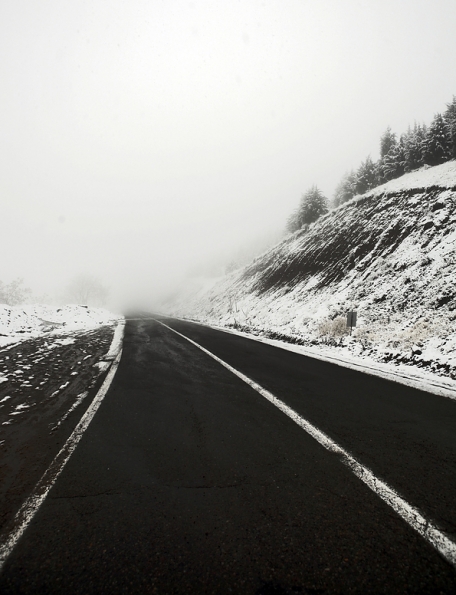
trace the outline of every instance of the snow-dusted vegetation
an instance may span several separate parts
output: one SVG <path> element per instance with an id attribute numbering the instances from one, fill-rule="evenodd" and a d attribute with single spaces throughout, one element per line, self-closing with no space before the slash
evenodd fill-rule
<path id="1" fill-rule="evenodd" d="M 418 366 L 456 379 L 456 164 L 455 160 L 406 174 L 349 201 L 320 218 L 307 229 L 298 231 L 248 265 L 220 279 L 210 287 L 181 299 L 172 309 L 173 313 L 217 325 L 240 329 L 268 337 L 281 339 L 317 348 L 330 347 L 373 360 Z M 345 325 L 346 313 L 352 310 L 358 311 L 358 325 L 350 338 Z"/>

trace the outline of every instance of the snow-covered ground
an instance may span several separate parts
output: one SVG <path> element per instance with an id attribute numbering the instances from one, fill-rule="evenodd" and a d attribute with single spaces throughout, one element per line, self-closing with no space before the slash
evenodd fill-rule
<path id="1" fill-rule="evenodd" d="M 424 166 L 418 170 L 406 174 L 396 179 L 390 181 L 370 191 L 368 195 L 379 195 L 386 191 L 390 192 L 394 192 L 418 188 L 427 189 L 434 187 L 454 189 L 456 178 L 456 161 L 455 160 L 433 167 L 428 166 Z"/>
<path id="2" fill-rule="evenodd" d="M 309 230 L 295 233 L 245 267 L 181 296 L 178 302 L 168 305 L 168 313 L 227 328 L 235 329 L 273 340 L 282 340 L 321 353 L 375 367 L 416 374 L 421 378 L 427 374 L 443 377 L 451 384 L 456 377 L 456 161 L 406 174 L 342 205 L 310 226 Z M 358 324 L 352 337 L 347 336 L 346 313 L 353 310 L 358 311 Z"/>
<path id="3" fill-rule="evenodd" d="M 87 396 L 89 389 L 94 386 L 100 374 L 107 369 L 120 348 L 123 328 L 123 317 L 104 310 L 75 305 L 57 307 L 30 305 L 10 307 L 0 304 L 0 424 L 4 426 L 12 424 L 20 418 L 27 418 L 26 414 L 36 409 L 46 409 L 46 403 L 51 403 L 52 414 L 61 418 L 54 420 L 57 424 Z"/>
<path id="4" fill-rule="evenodd" d="M 94 329 L 107 324 L 113 323 L 123 318 L 104 309 L 78 305 L 67 305 L 59 307 L 54 307 L 46 305 L 32 304 L 17 306 L 8 306 L 0 303 L 0 348 L 13 343 L 27 339 L 49 334 L 53 335 L 66 334 L 72 331 Z"/>

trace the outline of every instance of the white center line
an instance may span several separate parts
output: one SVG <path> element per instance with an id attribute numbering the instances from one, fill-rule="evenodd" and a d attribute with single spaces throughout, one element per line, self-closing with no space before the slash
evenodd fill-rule
<path id="1" fill-rule="evenodd" d="M 267 390 L 245 375 L 191 339 L 160 321 L 155 321 L 175 333 L 201 350 L 245 382 L 289 417 L 325 448 L 330 451 L 338 454 L 345 465 L 375 493 L 386 503 L 410 526 L 415 530 L 443 556 L 451 565 L 456 566 L 456 544 L 433 523 L 425 518 L 420 511 L 411 505 L 391 487 L 381 479 L 377 478 L 373 472 L 354 458 L 351 454 L 339 445 L 328 436 Z"/>

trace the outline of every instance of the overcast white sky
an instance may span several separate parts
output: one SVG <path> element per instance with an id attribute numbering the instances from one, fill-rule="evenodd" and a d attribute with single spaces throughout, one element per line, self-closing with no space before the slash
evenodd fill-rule
<path id="1" fill-rule="evenodd" d="M 22 276 L 36 292 L 58 292 L 76 272 L 86 271 L 99 276 L 113 288 L 151 286 L 161 282 L 165 271 L 175 278 L 198 264 L 227 254 L 250 239 L 281 228 L 306 189 L 316 183 L 329 198 L 342 175 L 370 154 L 376 160 L 380 135 L 388 125 L 400 133 L 415 120 L 429 122 L 456 93 L 456 0 L 170 0 L 2 0 L 0 7 L 0 281 Z"/>

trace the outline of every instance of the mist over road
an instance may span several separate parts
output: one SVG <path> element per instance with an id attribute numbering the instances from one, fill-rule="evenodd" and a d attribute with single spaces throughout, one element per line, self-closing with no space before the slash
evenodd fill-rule
<path id="1" fill-rule="evenodd" d="M 456 569 L 343 464 L 337 454 L 329 452 L 253 388 L 187 340 L 150 317 L 127 319 L 122 358 L 114 382 L 83 438 L 0 574 L 1 593 L 282 593 L 453 593 L 456 589 Z M 455 490 L 456 486 L 456 402 L 241 337 L 188 322 L 160 319 L 269 391 L 341 445 L 454 540 L 456 536 Z"/>

